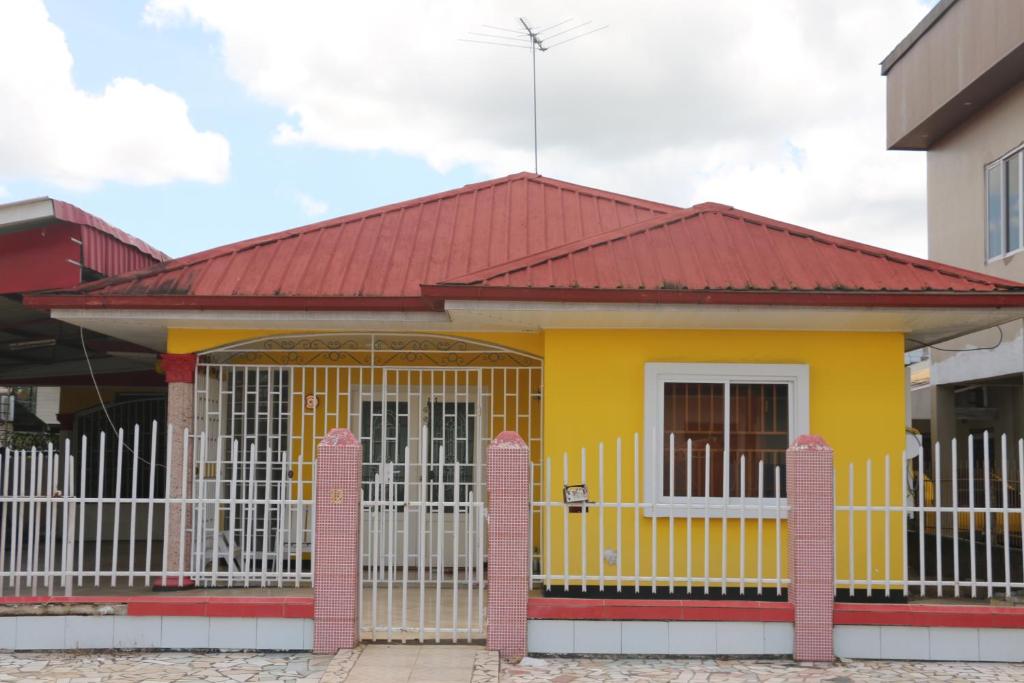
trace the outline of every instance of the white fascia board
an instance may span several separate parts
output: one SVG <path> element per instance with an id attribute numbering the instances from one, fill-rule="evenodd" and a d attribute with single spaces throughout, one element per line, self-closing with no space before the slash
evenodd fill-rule
<path id="1" fill-rule="evenodd" d="M 147 310 L 109 309 L 54 309 L 53 317 L 69 322 L 96 320 L 128 320 L 138 323 L 155 322 L 165 327 L 206 328 L 215 325 L 228 328 L 279 327 L 283 329 L 303 328 L 310 325 L 323 326 L 340 326 L 369 323 L 378 324 L 411 323 L 417 325 L 447 323 L 450 318 L 446 312 L 418 311 L 309 311 L 301 310 L 289 311 L 267 310 L 167 310 L 157 309 Z"/>
<path id="2" fill-rule="evenodd" d="M 898 332 L 931 344 L 1023 317 L 1024 309 L 990 308 L 918 308 L 763 306 L 736 306 L 689 304 L 625 304 L 510 301 L 461 301 L 446 301 L 445 307 L 456 327 L 507 326 L 514 324 L 533 329 L 577 329 L 614 328 L 759 330 L 776 331 Z M 921 346 L 908 340 L 908 347 Z"/>
<path id="3" fill-rule="evenodd" d="M 443 312 L 410 311 L 401 312 L 345 311 L 211 311 L 87 309 L 53 309 L 50 315 L 55 319 L 116 338 L 126 340 L 159 351 L 166 350 L 168 330 L 173 328 L 192 329 L 252 329 L 285 330 L 418 331 L 426 329 L 445 329 L 451 327 L 449 316 Z"/>
<path id="4" fill-rule="evenodd" d="M 168 328 L 194 328 L 350 331 L 505 331 L 526 332 L 550 329 L 702 329 L 787 331 L 894 332 L 907 335 L 907 349 L 921 346 L 909 338 L 933 344 L 1024 317 L 1024 309 L 964 308 L 920 308 L 760 306 L 727 306 L 688 304 L 633 304 L 467 301 L 445 301 L 445 311 L 308 311 L 55 309 L 50 315 L 63 321 L 160 350 L 165 345 Z"/>
<path id="5" fill-rule="evenodd" d="M 52 200 L 46 196 L 32 199 L 0 204 L 0 232 L 17 231 L 21 224 L 55 217 Z"/>

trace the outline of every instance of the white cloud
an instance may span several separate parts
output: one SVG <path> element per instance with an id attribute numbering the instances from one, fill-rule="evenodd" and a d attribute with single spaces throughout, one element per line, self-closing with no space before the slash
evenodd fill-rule
<path id="1" fill-rule="evenodd" d="M 99 93 L 89 93 L 77 87 L 72 78 L 73 59 L 61 29 L 52 22 L 41 0 L 13 0 L 0 3 L 0 119 L 0 177 L 38 179 L 76 188 L 91 188 L 107 180 L 144 185 L 180 180 L 221 182 L 228 176 L 229 148 L 227 140 L 217 133 L 197 131 L 190 120 L 187 105 L 181 96 L 130 78 L 115 78 Z"/>
<path id="2" fill-rule="evenodd" d="M 9 193 L 9 192 L 6 187 L 2 186 L 0 186 L 0 198 L 6 197 Z"/>
<path id="3" fill-rule="evenodd" d="M 302 0 L 285 5 L 267 0 L 150 0 L 144 17 L 155 26 L 193 21 L 219 37 L 227 73 L 257 98 L 280 108 L 284 116 L 271 136 L 279 144 L 309 144 L 344 150 L 384 150 L 422 158 L 441 171 L 467 163 L 492 176 L 532 168 L 532 131 L 528 51 L 459 42 L 482 23 L 513 27 L 521 13 L 542 25 L 575 15 L 610 24 L 609 29 L 538 56 L 541 168 L 543 174 L 681 204 L 713 200 L 850 237 L 918 253 L 924 253 L 924 156 L 884 150 L 884 81 L 876 64 L 928 10 L 919 0 L 861 0 L 857 3 L 727 0 L 710 3 L 625 3 L 612 0 L 570 0 L 553 13 L 549 2 L 522 0 L 515 8 L 498 0 L 469 4 L 439 1 L 354 3 Z"/>
<path id="4" fill-rule="evenodd" d="M 324 201 L 318 200 L 306 194 L 300 192 L 296 194 L 296 200 L 304 214 L 310 217 L 318 217 L 326 214 L 328 210 L 328 204 Z"/>

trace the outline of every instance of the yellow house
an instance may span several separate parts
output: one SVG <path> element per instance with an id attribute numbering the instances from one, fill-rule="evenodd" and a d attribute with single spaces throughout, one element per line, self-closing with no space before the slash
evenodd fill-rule
<path id="1" fill-rule="evenodd" d="M 348 427 L 363 443 L 364 501 L 390 500 L 399 521 L 371 518 L 364 555 L 373 566 L 431 568 L 438 574 L 481 571 L 487 554 L 482 518 L 465 512 L 486 502 L 484 471 L 487 444 L 502 431 L 515 431 L 528 443 L 534 466 L 533 573 L 537 588 L 554 595 L 606 589 L 638 595 L 664 590 L 780 597 L 785 590 L 785 450 L 802 433 L 820 434 L 835 451 L 837 500 L 904 501 L 907 438 L 905 352 L 1024 315 L 1024 285 L 860 244 L 717 204 L 681 208 L 522 173 L 193 254 L 133 273 L 29 299 L 57 318 L 164 352 L 166 364 L 195 366 L 190 382 L 170 384 L 169 421 L 194 437 L 193 493 L 222 501 L 221 508 L 195 517 L 193 563 L 204 564 L 205 540 L 249 526 L 258 530 L 253 553 L 286 552 L 299 564 L 310 554 L 311 508 L 289 503 L 310 500 L 317 443 L 331 428 Z M 902 518 L 880 513 L 850 524 L 837 512 L 836 576 L 856 578 L 855 588 L 902 586 L 906 537 Z M 242 499 L 283 501 L 275 512 L 248 513 Z"/>

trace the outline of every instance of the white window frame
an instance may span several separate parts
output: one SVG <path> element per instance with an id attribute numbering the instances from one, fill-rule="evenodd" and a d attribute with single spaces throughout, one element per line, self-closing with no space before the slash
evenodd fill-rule
<path id="1" fill-rule="evenodd" d="M 648 517 L 677 516 L 707 516 L 712 518 L 759 517 L 776 517 L 775 498 L 759 499 L 755 493 L 746 497 L 744 505 L 739 497 L 663 496 L 663 449 L 660 440 L 664 432 L 664 384 L 669 383 L 771 383 L 788 384 L 790 397 L 789 416 L 790 442 L 800 435 L 809 433 L 809 367 L 805 364 L 645 363 L 644 440 L 644 470 L 645 512 Z M 779 515 L 786 518 L 786 499 L 781 498 Z M 724 424 L 728 425 L 729 406 L 726 400 Z M 725 449 L 729 449 L 729 437 L 727 429 L 724 435 Z"/>
<path id="2" fill-rule="evenodd" d="M 994 161 L 985 165 L 983 170 L 984 176 L 984 224 L 983 234 L 984 238 L 983 251 L 986 264 L 1001 260 L 1024 251 L 1024 154 L 1019 158 L 1018 181 L 1018 191 L 1021 198 L 1018 219 L 1019 241 L 1020 247 L 1007 252 L 1007 231 L 1009 223 L 1009 216 L 1007 210 L 1008 195 L 1006 185 L 1006 165 L 1009 159 L 1019 153 L 1024 151 L 1024 144 L 1013 149 Z M 992 255 L 988 254 L 989 198 L 990 188 L 989 171 L 997 166 L 999 170 L 1000 198 L 1000 246 L 999 253 Z"/>

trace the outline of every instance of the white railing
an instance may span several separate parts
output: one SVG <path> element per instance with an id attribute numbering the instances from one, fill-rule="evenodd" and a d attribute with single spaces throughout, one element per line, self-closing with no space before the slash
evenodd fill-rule
<path id="1" fill-rule="evenodd" d="M 737 592 L 741 595 L 779 597 L 789 582 L 785 567 L 784 519 L 788 512 L 782 468 L 756 456 L 713 454 L 709 446 L 695 449 L 692 442 L 669 436 L 667 472 L 658 477 L 657 485 L 665 496 L 656 505 L 644 500 L 640 478 L 642 456 L 639 434 L 634 435 L 631 448 L 616 440 L 613 451 L 607 452 L 604 443 L 558 459 L 545 458 L 541 466 L 540 498 L 534 501 L 534 544 L 539 546 L 540 559 L 532 574 L 533 583 L 549 591 L 590 593 L 603 591 L 702 594 Z M 567 505 L 563 498 L 564 486 L 586 484 L 591 499 L 583 505 Z M 712 477 L 712 470 L 721 471 L 721 478 Z"/>
<path id="2" fill-rule="evenodd" d="M 95 593 L 102 590 L 150 586 L 154 581 L 180 583 L 187 577 L 202 586 L 280 586 L 308 584 L 312 579 L 313 501 L 290 497 L 290 487 L 276 479 L 281 472 L 267 465 L 271 454 L 258 452 L 255 444 L 220 444 L 211 455 L 205 436 L 191 437 L 186 429 L 182 434 L 183 454 L 192 445 L 194 469 L 190 471 L 186 457 L 170 458 L 173 434 L 168 430 L 165 443 L 158 443 L 155 426 L 150 444 L 140 444 L 138 424 L 127 439 L 122 429 L 110 443 L 104 433 L 94 445 L 83 438 L 79 445 L 66 440 L 61 448 L 0 451 L 0 595 Z M 185 496 L 166 496 L 160 486 L 176 477 L 191 483 Z M 87 462 L 97 469 L 91 491 L 87 489 Z M 180 462 L 180 472 L 167 472 L 168 462 Z"/>
<path id="3" fill-rule="evenodd" d="M 1024 502 L 1020 496 L 1024 467 L 1024 439 L 1011 445 L 1004 434 L 996 447 L 986 431 L 976 446 L 976 438 L 968 441 L 965 448 L 954 439 L 946 450 L 937 443 L 931 454 L 894 459 L 889 457 L 836 468 L 836 592 L 892 595 L 893 590 L 905 590 L 908 596 L 991 598 L 1000 593 L 1007 597 L 1024 587 Z"/>

